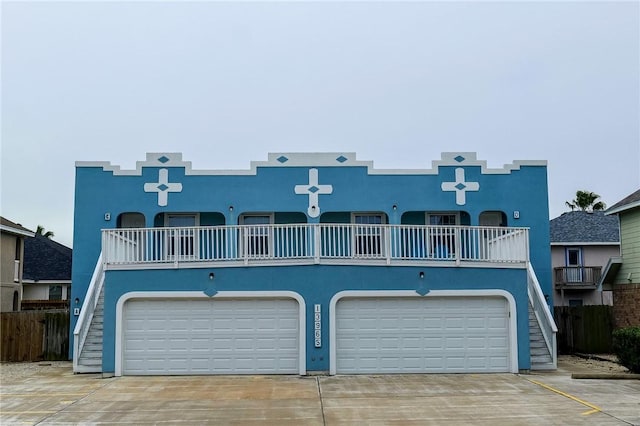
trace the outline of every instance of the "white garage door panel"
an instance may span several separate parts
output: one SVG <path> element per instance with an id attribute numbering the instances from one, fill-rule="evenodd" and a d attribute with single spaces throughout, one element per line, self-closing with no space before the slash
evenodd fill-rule
<path id="1" fill-rule="evenodd" d="M 123 373 L 139 375 L 150 374 L 236 374 L 273 373 L 298 374 L 299 354 L 299 303 L 292 299 L 220 299 L 202 300 L 134 299 L 125 302 L 123 318 Z"/>
<path id="2" fill-rule="evenodd" d="M 347 298 L 338 301 L 336 307 L 336 368 L 338 373 L 391 373 L 424 372 L 509 372 L 510 360 L 508 306 L 506 299 L 499 297 L 459 297 L 403 298 L 383 297 L 379 298 Z"/>

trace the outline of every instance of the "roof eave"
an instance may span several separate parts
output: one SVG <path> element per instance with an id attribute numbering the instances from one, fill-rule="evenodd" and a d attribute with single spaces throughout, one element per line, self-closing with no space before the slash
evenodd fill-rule
<path id="1" fill-rule="evenodd" d="M 624 205 L 620 206 L 616 208 L 610 209 L 606 211 L 605 210 L 605 215 L 610 215 L 619 213 L 631 209 L 640 207 L 640 200 Z"/>
<path id="2" fill-rule="evenodd" d="M 30 237 L 34 237 L 35 233 L 28 231 L 24 231 L 19 229 L 4 225 L 0 225 L 0 231 L 2 231 L 17 235 L 25 236 Z"/>

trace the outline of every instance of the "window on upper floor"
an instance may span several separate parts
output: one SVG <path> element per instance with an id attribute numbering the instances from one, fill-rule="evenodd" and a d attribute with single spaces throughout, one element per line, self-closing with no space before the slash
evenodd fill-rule
<path id="1" fill-rule="evenodd" d="M 134 212 L 125 212 L 127 213 L 122 213 L 117 217 L 116 224 L 117 228 L 145 228 L 145 218 L 142 213 Z"/>
<path id="2" fill-rule="evenodd" d="M 383 238 L 383 228 L 382 226 L 385 222 L 385 215 L 378 213 L 352 213 L 352 222 L 356 225 L 354 231 L 354 248 L 356 256 L 369 257 L 377 257 L 384 256 L 383 249 L 384 245 Z"/>
<path id="3" fill-rule="evenodd" d="M 479 226 L 489 226 L 502 227 L 507 226 L 507 221 L 506 214 L 501 211 L 483 211 L 479 216 Z"/>
<path id="4" fill-rule="evenodd" d="M 566 274 L 567 282 L 571 282 L 578 283 L 583 281 L 583 270 L 582 247 L 567 247 L 565 251 L 566 257 Z"/>
<path id="5" fill-rule="evenodd" d="M 15 255 L 14 259 L 18 261 L 20 261 L 22 256 L 22 239 L 18 237 L 16 237 L 15 251 Z"/>
<path id="6" fill-rule="evenodd" d="M 199 219 L 198 214 L 192 213 L 168 213 L 165 217 L 165 226 L 171 228 L 177 228 L 168 231 L 168 255 L 173 258 L 186 259 L 195 258 L 197 254 L 198 241 L 197 243 L 198 234 L 194 228 L 198 225 Z"/>
<path id="7" fill-rule="evenodd" d="M 270 225 L 274 223 L 274 218 L 272 214 L 246 214 L 241 216 L 239 221 L 241 225 L 249 225 L 244 228 L 241 242 L 244 254 L 250 257 L 266 257 L 273 252 L 272 244 L 273 238 L 272 236 L 273 230 Z"/>
<path id="8" fill-rule="evenodd" d="M 61 285 L 50 285 L 49 288 L 49 300 L 62 300 L 62 295 L 63 291 Z"/>
<path id="9" fill-rule="evenodd" d="M 446 259 L 455 257 L 456 243 L 455 230 L 453 227 L 460 223 L 459 213 L 455 212 L 437 212 L 433 213 L 427 213 L 427 223 L 431 226 L 435 226 L 430 231 L 431 239 L 430 243 L 431 257 L 438 259 Z"/>

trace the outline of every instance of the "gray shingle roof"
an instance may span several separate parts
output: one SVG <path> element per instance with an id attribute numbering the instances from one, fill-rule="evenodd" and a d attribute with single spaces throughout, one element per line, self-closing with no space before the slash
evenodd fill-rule
<path id="1" fill-rule="evenodd" d="M 621 211 L 626 210 L 626 206 L 632 207 L 630 205 L 637 204 L 640 200 L 640 189 L 633 193 L 616 203 L 608 209 L 607 209 L 606 213 L 609 214 L 613 213 L 614 211 L 618 212 Z"/>
<path id="2" fill-rule="evenodd" d="M 564 213 L 560 216 L 550 221 L 550 238 L 552 243 L 575 243 L 579 242 L 592 243 L 614 243 L 620 241 L 619 234 L 619 222 L 617 216 L 609 216 L 600 211 L 594 212 L 573 211 Z"/>
<path id="3" fill-rule="evenodd" d="M 23 278 L 27 280 L 71 280 L 72 249 L 40 235 L 34 237 L 25 239 L 24 246 L 24 261 Z"/>

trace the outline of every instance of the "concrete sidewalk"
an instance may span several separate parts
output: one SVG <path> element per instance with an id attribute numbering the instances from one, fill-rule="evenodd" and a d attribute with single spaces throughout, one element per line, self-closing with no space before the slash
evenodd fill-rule
<path id="1" fill-rule="evenodd" d="M 489 425 L 567 425 L 578 424 L 611 425 L 640 424 L 640 380 L 572 380 L 571 375 L 573 366 L 564 364 L 561 359 L 558 371 L 531 375 L 491 374 L 321 376 L 206 376 L 101 378 L 97 375 L 73 375 L 70 366 L 42 368 L 37 373 L 23 377 L 5 374 L 12 367 L 3 363 L 0 390 L 0 421 L 1 425 L 26 424 L 54 425 L 59 424 L 168 424 L 280 425 L 453 425 L 466 424 Z"/>

